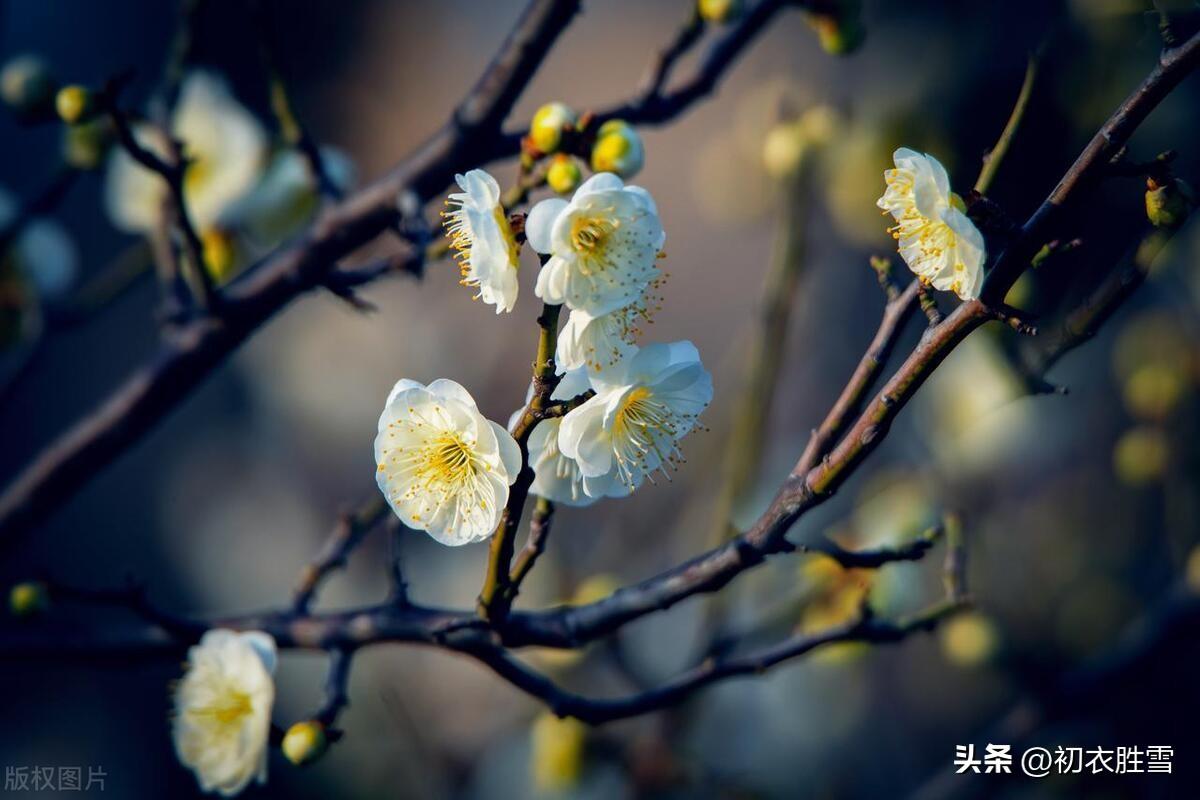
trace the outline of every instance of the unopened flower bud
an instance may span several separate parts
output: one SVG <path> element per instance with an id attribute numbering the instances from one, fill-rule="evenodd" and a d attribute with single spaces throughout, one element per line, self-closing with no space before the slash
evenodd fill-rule
<path id="1" fill-rule="evenodd" d="M 698 0 L 697 9 L 702 19 L 710 23 L 725 24 L 733 21 L 739 17 L 743 10 L 743 3 L 739 0 Z"/>
<path id="2" fill-rule="evenodd" d="M 49 598 L 47 587 L 41 581 L 28 581 L 14 585 L 10 591 L 9 603 L 11 613 L 17 617 L 29 617 L 42 613 L 48 608 Z"/>
<path id="3" fill-rule="evenodd" d="M 1173 229 L 1179 227 L 1186 220 L 1192 204 L 1190 188 L 1181 180 L 1174 178 L 1167 178 L 1161 181 L 1148 177 L 1145 195 L 1145 206 L 1148 219 L 1157 227 Z"/>
<path id="4" fill-rule="evenodd" d="M 644 148 L 639 134 L 627 123 L 621 120 L 610 120 L 600 125 L 591 155 L 591 165 L 594 172 L 612 172 L 627 180 L 641 170 L 644 162 Z"/>
<path id="5" fill-rule="evenodd" d="M 833 12 L 807 15 L 807 22 L 817 34 L 819 42 L 825 51 L 834 55 L 846 55 L 856 50 L 865 39 L 866 31 L 861 18 L 861 0 L 841 0 Z"/>
<path id="6" fill-rule="evenodd" d="M 530 139 L 538 150 L 545 154 L 555 153 L 561 146 L 564 128 L 574 126 L 579 118 L 574 110 L 561 102 L 553 102 L 544 105 L 537 110 L 532 119 L 529 132 Z"/>
<path id="7" fill-rule="evenodd" d="M 546 173 L 546 180 L 551 189 L 560 194 L 568 194 L 574 192 L 581 182 L 582 178 L 582 171 L 574 158 L 565 154 L 558 154 L 553 159 Z"/>
<path id="8" fill-rule="evenodd" d="M 41 59 L 32 55 L 23 55 L 10 60 L 0 71 L 0 97 L 20 118 L 48 117 L 52 115 L 57 84 L 47 64 Z"/>
<path id="9" fill-rule="evenodd" d="M 55 106 L 59 117 L 67 124 L 74 125 L 85 121 L 95 112 L 95 99 L 92 93 L 85 87 L 78 85 L 68 85 L 58 91 L 55 102 Z"/>
<path id="10" fill-rule="evenodd" d="M 281 744 L 282 751 L 287 759 L 295 765 L 301 765 L 313 762 L 322 756 L 328 747 L 328 743 L 324 726 L 313 719 L 293 724 L 286 733 Z"/>
<path id="11" fill-rule="evenodd" d="M 94 120 L 87 123 L 65 127 L 63 132 L 62 151 L 63 160 L 69 165 L 77 169 L 88 171 L 96 169 L 101 166 L 113 142 L 113 135 L 110 126 L 103 120 Z"/>

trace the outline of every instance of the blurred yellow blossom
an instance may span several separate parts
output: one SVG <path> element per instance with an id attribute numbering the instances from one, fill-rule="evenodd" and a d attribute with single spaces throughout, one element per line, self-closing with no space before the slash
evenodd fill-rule
<path id="1" fill-rule="evenodd" d="M 939 629 L 939 639 L 943 653 L 948 660 L 961 666 L 972 667 L 986 663 L 994 656 L 999 646 L 999 635 L 993 622 L 984 615 L 977 612 L 964 612 L 956 615 L 942 623 Z"/>

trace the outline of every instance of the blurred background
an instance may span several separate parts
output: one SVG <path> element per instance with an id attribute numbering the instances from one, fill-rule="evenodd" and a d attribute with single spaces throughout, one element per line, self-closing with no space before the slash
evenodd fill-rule
<path id="1" fill-rule="evenodd" d="M 471 661 L 411 646 L 374 646 L 355 658 L 343 739 L 318 764 L 298 770 L 273 753 L 269 783 L 245 797 L 1195 797 L 1198 644 L 1196 614 L 1170 617 L 1200 586 L 1196 420 L 1200 226 L 1184 227 L 1157 259 L 1150 281 L 1087 346 L 1068 355 L 1048 376 L 1070 395 L 1030 395 L 1010 358 L 1017 334 L 987 328 L 955 351 L 901 416 L 886 443 L 832 500 L 804 518 L 790 538 L 803 543 L 827 534 L 856 547 L 903 543 L 953 509 L 965 519 L 975 610 L 893 647 L 836 647 L 756 677 L 710 687 L 676 709 L 588 731 L 544 718 L 540 706 Z M 1127 0 L 867 3 L 865 43 L 850 56 L 828 55 L 800 13 L 782 13 L 710 98 L 667 127 L 639 129 L 647 158 L 636 182 L 653 192 L 666 228 L 669 278 L 651 340 L 692 339 L 714 376 L 715 398 L 673 481 L 644 486 L 630 499 L 559 511 L 547 553 L 521 594 L 524 607 L 551 605 L 649 576 L 709 546 L 720 533 L 723 463 L 769 268 L 783 228 L 804 245 L 760 472 L 731 511 L 743 527 L 763 509 L 872 338 L 883 302 L 867 257 L 894 251 L 875 203 L 893 148 L 904 145 L 936 155 L 965 194 L 1016 100 L 1030 50 L 1047 43 L 1030 110 L 989 196 L 1017 220 L 1034 210 L 1097 127 L 1153 66 L 1161 43 L 1148 4 Z M 363 292 L 379 311 L 362 315 L 327 294 L 304 297 L 268 325 L 162 425 L 61 509 L 0 572 L 5 586 L 48 568 L 63 583 L 101 587 L 139 576 L 156 604 L 183 613 L 222 614 L 280 605 L 338 515 L 375 492 L 371 446 L 382 401 L 396 379 L 451 377 L 470 389 L 487 417 L 502 421 L 523 401 L 538 310 L 530 258 L 514 314 L 497 316 L 460 285 L 452 264 L 431 263 L 423 280 L 391 278 Z M 361 184 L 380 174 L 440 126 L 518 18 L 522 2 L 314 0 L 279 13 L 281 65 L 314 137 L 346 153 Z M 175 761 L 168 732 L 169 685 L 180 665 L 111 659 L 100 663 L 0 663 L 7 694 L 0 706 L 0 763 L 103 766 L 115 797 L 192 796 L 196 781 Z M 7 482 L 56 434 L 103 398 L 156 348 L 155 283 L 148 277 L 81 323 L 56 326 L 50 285 L 37 346 L 28 327 L 7 334 L 0 413 L 0 480 Z M 7 2 L 0 18 L 1 60 L 35 53 L 65 81 L 93 83 L 132 67 L 127 103 L 142 103 L 159 75 L 176 22 L 175 4 L 143 0 Z M 518 103 L 508 126 L 522 127 L 541 104 L 558 99 L 584 111 L 629 97 L 652 56 L 692 13 L 689 0 L 587 2 Z M 816 557 L 780 557 L 732 585 L 723 601 L 730 620 L 818 628 L 850 615 L 865 592 L 882 614 L 904 614 L 940 596 L 940 548 L 921 562 L 848 573 Z M 1010 300 L 1048 319 L 1091 287 L 1146 224 L 1140 179 L 1106 180 L 1072 223 L 1083 244 L 1022 282 Z M 1174 776 L 949 776 L 956 744 L 1175 747 Z M 195 63 L 225 77 L 238 101 L 272 125 L 253 32 L 240 3 L 208 3 L 197 24 Z M 104 167 L 81 177 L 53 214 L 79 287 L 136 244 L 104 213 Z M 420 602 L 464 607 L 475 603 L 487 546 L 447 549 L 414 532 L 401 544 L 412 594 Z M 660 681 L 689 665 L 702 641 L 706 601 L 694 600 L 629 627 L 621 649 L 638 673 Z M 0 184 L 16 202 L 42 192 L 61 159 L 62 125 L 24 125 L 0 118 Z M 1176 174 L 1200 179 L 1200 80 L 1190 79 L 1155 112 L 1132 141 L 1137 160 L 1177 148 Z M 386 538 L 372 535 L 320 598 L 324 608 L 375 601 L 385 593 Z M 530 653 L 529 660 L 588 695 L 629 691 L 603 645 L 580 655 Z M 275 722 L 286 725 L 320 706 L 324 658 L 289 652 L 282 657 Z M 829 141 L 804 150 L 805 177 L 797 184 L 777 126 L 816 106 L 828 107 Z M 512 161 L 491 168 L 504 186 L 517 175 Z M 899 353 L 917 340 L 913 322 Z"/>

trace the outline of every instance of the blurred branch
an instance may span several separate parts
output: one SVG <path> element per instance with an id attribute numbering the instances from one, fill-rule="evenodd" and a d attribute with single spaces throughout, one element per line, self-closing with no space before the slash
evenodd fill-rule
<path id="1" fill-rule="evenodd" d="M 278 124 L 281 136 L 287 145 L 297 150 L 304 159 L 311 178 L 321 196 L 332 201 L 341 200 L 342 193 L 328 173 L 318 145 L 299 118 L 280 67 L 277 49 L 277 38 L 270 0 L 254 0 L 250 9 L 258 39 L 260 59 L 268 82 L 270 106 Z"/>
<path id="2" fill-rule="evenodd" d="M 1173 237 L 1178 228 L 1153 228 L 1078 305 L 1064 314 L 1059 324 L 1045 334 L 1029 341 L 1020 352 L 1019 371 L 1032 391 L 1039 393 L 1052 393 L 1059 390 L 1045 379 L 1046 374 L 1063 356 L 1090 340 L 1115 311 L 1141 286 L 1159 255 Z"/>
<path id="3" fill-rule="evenodd" d="M 141 144 L 135 136 L 128 115 L 118 107 L 117 96 L 126 78 L 122 77 L 110 82 L 97 96 L 103 112 L 111 122 L 119 145 L 140 165 L 161 177 L 168 189 L 174 222 L 183 238 L 189 266 L 188 277 L 195 299 L 205 311 L 214 311 L 220 299 L 205 263 L 203 245 L 189 213 L 185 196 L 185 178 L 188 165 L 179 144 L 169 130 L 161 131 L 168 145 L 168 157 L 161 157 Z"/>

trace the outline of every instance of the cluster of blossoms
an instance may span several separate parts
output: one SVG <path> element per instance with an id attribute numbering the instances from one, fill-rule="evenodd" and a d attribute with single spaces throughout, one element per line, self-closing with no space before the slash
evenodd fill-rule
<path id="1" fill-rule="evenodd" d="M 550 399 L 574 406 L 563 416 L 543 419 L 527 434 L 528 463 L 534 474 L 531 492 L 555 502 L 582 507 L 600 498 L 626 496 L 656 471 L 668 472 L 680 459 L 679 440 L 690 432 L 713 396 L 711 378 L 690 341 L 638 347 L 639 324 L 656 309 L 662 274 L 656 265 L 666 239 L 654 201 L 645 189 L 627 185 L 614 173 L 600 171 L 577 188 L 572 197 L 545 199 L 532 208 L 524 224 L 524 237 L 543 262 L 533 291 L 547 306 L 564 306 L 571 312 L 554 351 L 558 382 Z M 510 432 L 483 417 L 467 390 L 444 378 L 426 386 L 406 379 L 396 383 L 379 421 L 375 450 L 378 484 L 401 521 L 445 544 L 458 545 L 485 539 L 496 530 L 522 464 L 520 447 Z M 498 183 L 481 169 L 457 177 L 461 191 L 450 195 L 444 222 L 463 271 L 463 282 L 500 313 L 510 311 L 517 301 L 520 242 L 502 204 Z M 525 411 L 515 413 L 509 426 L 515 432 Z"/>

